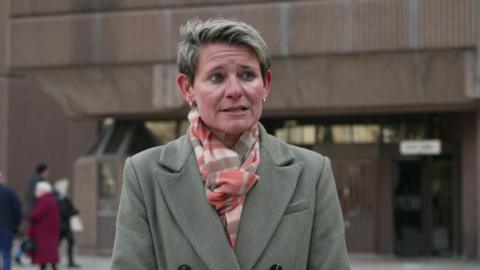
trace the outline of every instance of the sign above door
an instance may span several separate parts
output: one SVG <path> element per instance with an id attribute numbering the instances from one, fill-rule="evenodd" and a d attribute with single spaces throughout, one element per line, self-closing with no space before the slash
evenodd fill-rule
<path id="1" fill-rule="evenodd" d="M 429 140 L 405 140 L 400 142 L 400 153 L 403 155 L 437 155 L 441 154 L 442 150 L 442 144 L 440 140 L 436 139 L 431 139 Z"/>

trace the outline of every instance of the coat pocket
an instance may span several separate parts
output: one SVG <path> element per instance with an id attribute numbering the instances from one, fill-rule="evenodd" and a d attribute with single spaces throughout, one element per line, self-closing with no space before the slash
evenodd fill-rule
<path id="1" fill-rule="evenodd" d="M 284 215 L 286 215 L 302 211 L 310 208 L 310 206 L 307 199 L 302 199 L 304 200 L 297 201 L 292 203 L 287 206 L 285 210 Z"/>

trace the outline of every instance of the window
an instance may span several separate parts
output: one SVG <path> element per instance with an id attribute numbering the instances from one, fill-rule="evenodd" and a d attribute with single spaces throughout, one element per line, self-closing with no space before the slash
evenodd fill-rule
<path id="1" fill-rule="evenodd" d="M 376 124 L 354 124 L 352 125 L 335 125 L 331 126 L 331 128 L 333 143 L 339 143 L 337 144 L 346 143 L 375 143 L 379 142 L 380 132 L 380 126 Z"/>
<path id="2" fill-rule="evenodd" d="M 376 124 L 356 124 L 334 125 L 299 124 L 297 121 L 285 121 L 284 126 L 275 130 L 275 136 L 278 138 L 290 143 L 298 145 L 313 145 L 319 143 L 334 143 L 338 144 L 355 143 L 375 143 L 379 142 L 381 130 L 380 125 Z"/>
<path id="3" fill-rule="evenodd" d="M 116 168 L 115 161 L 105 161 L 98 164 L 99 174 L 99 197 L 102 199 L 111 198 L 115 198 L 116 192 Z"/>
<path id="4" fill-rule="evenodd" d="M 311 145 L 315 144 L 316 136 L 316 125 L 300 125 L 295 121 L 286 121 L 284 127 L 280 128 L 275 131 L 275 136 L 278 138 L 290 143 L 300 145 Z"/>
<path id="5" fill-rule="evenodd" d="M 382 133 L 382 139 L 384 143 L 397 143 L 403 140 L 409 140 L 428 139 L 428 125 L 421 122 L 416 123 L 412 123 L 404 124 L 406 123 L 396 124 L 387 124 L 383 126 Z"/>
<path id="6" fill-rule="evenodd" d="M 164 144 L 169 142 L 185 134 L 186 134 L 187 129 L 190 124 L 188 120 L 172 120 L 170 121 L 149 121 L 145 122 L 145 127 L 150 130 L 160 143 Z"/>

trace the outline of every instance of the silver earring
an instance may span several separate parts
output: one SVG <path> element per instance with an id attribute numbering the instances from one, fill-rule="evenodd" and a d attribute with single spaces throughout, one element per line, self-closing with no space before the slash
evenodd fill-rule
<path id="1" fill-rule="evenodd" d="M 264 102 L 266 102 L 266 97 L 263 97 L 262 100 Z"/>
<path id="2" fill-rule="evenodd" d="M 191 109 L 193 106 L 193 102 L 191 101 L 189 101 L 189 105 Z"/>

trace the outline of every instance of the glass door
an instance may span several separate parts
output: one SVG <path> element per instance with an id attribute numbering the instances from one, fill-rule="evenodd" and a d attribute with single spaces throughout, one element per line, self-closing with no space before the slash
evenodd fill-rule
<path id="1" fill-rule="evenodd" d="M 425 196 L 426 191 L 425 178 L 423 174 L 423 163 L 421 159 L 413 159 L 409 160 L 402 160 L 396 161 L 394 177 L 393 194 L 394 236 L 394 248 L 395 254 L 408 256 L 417 255 L 423 255 L 427 254 L 426 211 L 427 210 Z"/>
<path id="2" fill-rule="evenodd" d="M 454 192 L 455 188 L 453 184 L 453 164 L 450 158 L 444 157 L 432 159 L 430 167 L 430 180 L 432 215 L 431 223 L 432 243 L 432 255 L 447 256 L 452 255 L 453 245 L 452 241 L 454 228 L 453 219 L 454 199 Z"/>
<path id="3" fill-rule="evenodd" d="M 454 219 L 455 195 L 453 159 L 449 156 L 425 156 L 398 160 L 395 161 L 394 172 L 393 201 L 394 231 L 394 254 L 408 256 L 427 255 L 448 256 L 452 255 L 454 234 Z"/>

